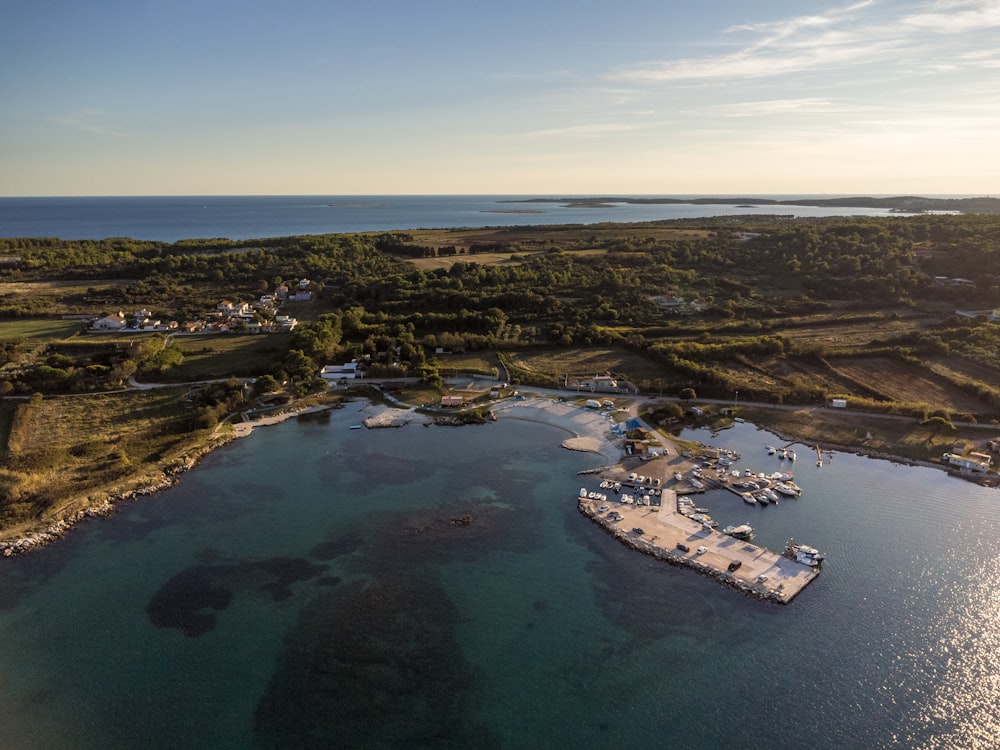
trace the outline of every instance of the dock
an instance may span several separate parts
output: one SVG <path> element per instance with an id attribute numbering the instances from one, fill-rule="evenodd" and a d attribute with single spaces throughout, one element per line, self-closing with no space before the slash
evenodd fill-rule
<path id="1" fill-rule="evenodd" d="M 579 511 L 624 544 L 666 562 L 691 568 L 753 596 L 787 605 L 819 574 L 817 569 L 783 556 L 770 550 L 705 527 L 677 511 L 676 495 L 671 489 L 662 489 L 659 506 L 638 506 L 617 502 L 617 495 L 609 495 L 606 500 L 577 497 Z M 598 509 L 603 505 L 610 506 L 605 512 Z M 738 562 L 739 566 L 733 571 L 729 566 Z"/>

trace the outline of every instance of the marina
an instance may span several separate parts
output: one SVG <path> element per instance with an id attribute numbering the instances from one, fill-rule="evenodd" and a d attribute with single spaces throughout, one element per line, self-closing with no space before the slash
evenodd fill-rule
<path id="1" fill-rule="evenodd" d="M 578 502 L 579 511 L 624 544 L 660 560 L 691 568 L 748 594 L 783 604 L 791 602 L 818 574 L 817 566 L 779 554 L 731 534 L 724 533 L 678 510 L 678 497 L 672 489 L 662 489 L 658 504 L 616 503 L 612 511 L 601 492 L 597 497 L 586 497 L 582 489 Z M 742 527 L 731 527 L 733 532 Z"/>
<path id="2" fill-rule="evenodd" d="M 754 529 L 749 523 L 730 524 L 721 529 L 708 508 L 696 507 L 692 495 L 723 489 L 742 499 L 747 510 L 779 505 L 782 499 L 798 498 L 802 492 L 789 468 L 797 455 L 791 445 L 764 447 L 767 455 L 779 460 L 783 469 L 767 473 L 735 467 L 742 457 L 734 451 L 702 446 L 703 455 L 677 455 L 673 460 L 658 459 L 642 465 L 643 475 L 622 466 L 601 471 L 600 492 L 581 486 L 578 498 L 579 511 L 622 543 L 655 558 L 676 565 L 688 567 L 750 595 L 783 604 L 791 602 L 817 575 L 825 556 L 813 547 L 790 540 L 780 553 L 753 543 Z"/>

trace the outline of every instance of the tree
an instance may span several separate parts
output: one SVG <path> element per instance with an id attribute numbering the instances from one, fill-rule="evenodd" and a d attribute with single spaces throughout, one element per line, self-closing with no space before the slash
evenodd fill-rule
<path id="1" fill-rule="evenodd" d="M 689 401 L 697 398 L 696 391 L 692 388 L 688 387 L 681 390 L 678 397 L 685 401 Z"/>

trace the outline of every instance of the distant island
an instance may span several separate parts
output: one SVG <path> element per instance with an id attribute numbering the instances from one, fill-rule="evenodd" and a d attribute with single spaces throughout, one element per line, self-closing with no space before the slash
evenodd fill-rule
<path id="1" fill-rule="evenodd" d="M 915 196 L 898 196 L 892 197 L 800 198 L 785 200 L 745 197 L 705 197 L 686 199 L 658 197 L 643 198 L 629 197 L 549 198 L 535 198 L 519 200 L 504 200 L 499 203 L 557 203 L 569 208 L 607 208 L 615 204 L 650 205 L 732 205 L 738 207 L 777 206 L 806 206 L 886 209 L 895 212 L 908 213 L 945 212 L 989 214 L 1000 214 L 1000 198 L 986 197 L 964 198 L 930 198 Z"/>

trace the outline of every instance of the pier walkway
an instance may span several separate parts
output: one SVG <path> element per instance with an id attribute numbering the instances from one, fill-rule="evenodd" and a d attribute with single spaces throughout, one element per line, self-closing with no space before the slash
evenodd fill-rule
<path id="1" fill-rule="evenodd" d="M 786 604 L 802 591 L 818 574 L 818 570 L 746 541 L 739 540 L 717 531 L 705 529 L 701 524 L 676 511 L 676 498 L 673 490 L 663 489 L 659 506 L 637 506 L 618 502 L 619 495 L 610 494 L 604 501 L 578 498 L 579 510 L 623 543 L 656 558 L 695 569 L 722 582 L 759 597 Z M 736 570 L 730 572 L 729 567 L 734 562 L 741 563 Z M 610 508 L 602 513 L 598 508 L 606 504 Z M 678 544 L 684 545 L 688 551 L 678 548 Z"/>

